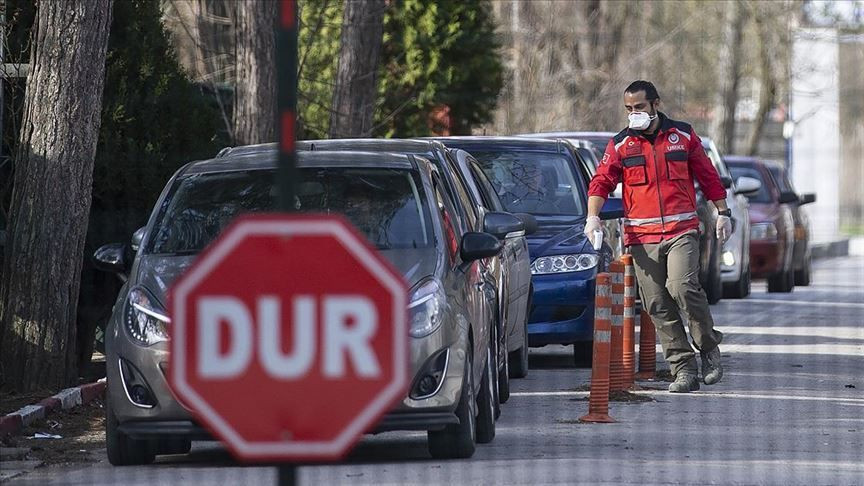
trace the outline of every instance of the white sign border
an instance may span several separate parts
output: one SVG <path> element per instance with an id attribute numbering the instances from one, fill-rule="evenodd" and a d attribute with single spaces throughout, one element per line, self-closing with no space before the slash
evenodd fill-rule
<path id="1" fill-rule="evenodd" d="M 355 235 L 336 219 L 325 221 L 306 220 L 282 221 L 267 219 L 250 219 L 239 222 L 208 252 L 178 284 L 174 291 L 172 323 L 172 358 L 171 370 L 176 393 L 205 419 L 239 455 L 247 459 L 286 457 L 334 459 L 340 457 L 356 438 L 367 431 L 378 416 L 389 408 L 394 400 L 401 397 L 408 380 L 407 369 L 408 332 L 406 319 L 407 297 L 404 286 Z M 186 379 L 186 298 L 215 267 L 248 236 L 277 236 L 334 236 L 391 293 L 393 305 L 392 310 L 395 346 L 392 366 L 395 371 L 394 379 L 375 399 L 363 409 L 334 441 L 296 441 L 288 439 L 270 442 L 247 442 L 191 387 Z"/>

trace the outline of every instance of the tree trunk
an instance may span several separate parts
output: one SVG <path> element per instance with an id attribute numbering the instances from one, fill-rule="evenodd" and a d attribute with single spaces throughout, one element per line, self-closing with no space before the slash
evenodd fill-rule
<path id="1" fill-rule="evenodd" d="M 377 94 L 377 74 L 383 37 L 383 21 L 385 9 L 385 0 L 350 0 L 346 2 L 343 18 L 340 53 L 334 90 L 329 134 L 331 138 L 358 137 L 367 137 L 371 135 Z"/>
<path id="2" fill-rule="evenodd" d="M 735 143 L 736 113 L 741 75 L 741 68 L 743 37 L 746 14 L 744 5 L 738 0 L 727 4 L 729 9 L 727 19 L 726 38 L 728 49 L 720 49 L 721 61 L 721 74 L 724 79 L 717 119 L 718 137 L 717 144 L 721 152 L 731 154 L 735 152 Z"/>
<path id="3" fill-rule="evenodd" d="M 70 384 L 77 378 L 76 353 L 76 313 L 82 257 L 89 213 L 94 159 L 99 129 L 107 45 L 111 15 L 111 0 L 53 0 L 40 2 L 32 32 L 33 44 L 17 155 L 6 252 L 0 284 L 0 374 L 5 385 L 18 390 L 57 389 Z"/>
<path id="4" fill-rule="evenodd" d="M 243 0 L 234 4 L 236 71 L 233 123 L 233 136 L 235 144 L 239 145 L 271 142 L 276 140 L 276 114 L 277 110 L 276 87 L 276 73 L 275 34 L 278 2 L 265 0 Z"/>
<path id="5" fill-rule="evenodd" d="M 759 143 L 761 139 L 766 118 L 776 99 L 777 81 L 774 72 L 773 58 L 774 54 L 773 44 L 770 29 L 766 24 L 768 15 L 763 16 L 757 14 L 755 19 L 759 40 L 760 72 L 759 105 L 753 127 L 749 137 L 746 154 L 751 155 L 757 155 Z"/>

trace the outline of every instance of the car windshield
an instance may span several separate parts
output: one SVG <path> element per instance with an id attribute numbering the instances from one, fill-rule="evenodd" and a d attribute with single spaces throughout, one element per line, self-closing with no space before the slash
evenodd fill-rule
<path id="1" fill-rule="evenodd" d="M 720 156 L 716 148 L 711 145 L 707 143 L 703 145 L 704 150 L 721 177 L 724 176 L 730 176 L 729 170 L 726 164 Z"/>
<path id="2" fill-rule="evenodd" d="M 581 178 L 576 178 L 569 160 L 562 155 L 549 153 L 521 151 L 472 151 L 470 152 L 478 161 L 480 166 L 494 187 L 505 209 L 510 212 L 520 212 L 536 214 L 579 216 L 585 213 L 586 190 Z"/>
<path id="3" fill-rule="evenodd" d="M 781 192 L 795 192 L 789 180 L 785 171 L 781 167 L 777 166 L 769 166 L 769 171 L 778 187 Z"/>
<path id="4" fill-rule="evenodd" d="M 753 167 L 729 165 L 729 169 L 731 172 L 733 179 L 737 181 L 741 177 L 750 177 L 754 179 L 759 180 L 762 184 L 761 188 L 756 192 L 745 195 L 751 203 L 772 203 L 772 198 L 765 180 L 761 171 Z"/>
<path id="5" fill-rule="evenodd" d="M 317 168 L 300 168 L 295 206 L 298 211 L 343 214 L 378 250 L 434 247 L 428 209 L 422 185 L 416 173 L 408 170 L 387 169 Z M 180 180 L 160 211 L 150 243 L 148 254 L 193 254 L 199 252 L 218 236 L 232 219 L 241 214 L 276 210 L 275 170 L 257 170 L 194 175 Z"/>

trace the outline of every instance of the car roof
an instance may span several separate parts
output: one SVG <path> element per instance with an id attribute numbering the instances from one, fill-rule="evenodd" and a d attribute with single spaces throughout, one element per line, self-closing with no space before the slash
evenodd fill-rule
<path id="1" fill-rule="evenodd" d="M 329 147 L 356 147 L 359 151 L 365 147 L 372 148 L 385 148 L 393 152 L 400 153 L 423 153 L 432 151 L 436 145 L 440 146 L 438 142 L 434 140 L 418 139 L 397 139 L 375 138 L 357 138 L 353 139 L 331 139 L 311 140 L 297 141 L 298 148 L 302 150 L 325 150 Z"/>
<path id="2" fill-rule="evenodd" d="M 730 164 L 749 164 L 762 165 L 768 167 L 778 167 L 783 169 L 787 168 L 784 162 L 778 160 L 764 159 L 756 156 L 736 155 L 723 156 L 723 159 Z"/>
<path id="3" fill-rule="evenodd" d="M 493 148 L 505 148 L 526 150 L 544 152 L 565 153 L 564 144 L 574 145 L 565 139 L 553 138 L 533 138 L 517 136 L 455 136 L 453 137 L 440 137 L 434 138 L 447 146 L 453 148 L 461 148 L 466 150 L 470 153 L 472 149 Z"/>
<path id="4" fill-rule="evenodd" d="M 429 163 L 425 158 L 410 155 L 382 152 L 347 151 L 343 152 L 317 152 L 297 151 L 296 155 L 297 167 L 346 167 L 369 168 L 416 169 L 418 164 Z M 275 151 L 254 153 L 228 154 L 212 159 L 192 162 L 182 169 L 182 175 L 266 169 L 273 169 L 278 167 L 278 157 Z"/>

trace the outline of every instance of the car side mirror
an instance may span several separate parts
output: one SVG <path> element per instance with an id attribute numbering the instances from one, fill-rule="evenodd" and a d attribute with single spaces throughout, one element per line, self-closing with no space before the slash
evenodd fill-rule
<path id="1" fill-rule="evenodd" d="M 146 227 L 141 227 L 133 233 L 131 241 L 131 247 L 132 251 L 137 253 L 138 249 L 139 249 L 144 237 Z"/>
<path id="2" fill-rule="evenodd" d="M 96 269 L 103 271 L 121 274 L 127 272 L 126 245 L 121 243 L 114 243 L 104 245 L 96 250 L 93 256 L 93 262 Z"/>
<path id="3" fill-rule="evenodd" d="M 599 215 L 601 220 L 605 220 L 616 219 L 624 217 L 623 200 L 619 198 L 610 197 L 606 199 Z"/>
<path id="4" fill-rule="evenodd" d="M 484 217 L 484 232 L 488 233 L 502 240 L 511 237 L 515 237 L 524 236 L 525 230 L 522 220 L 512 214 L 503 212 L 487 212 Z"/>
<path id="5" fill-rule="evenodd" d="M 460 247 L 460 254 L 463 261 L 468 262 L 495 256 L 501 251 L 503 244 L 498 238 L 491 234 L 478 232 L 468 232 L 463 235 Z"/>
<path id="6" fill-rule="evenodd" d="M 762 187 L 762 183 L 758 179 L 746 176 L 742 176 L 737 179 L 736 184 L 736 188 L 735 193 L 737 194 L 746 195 L 754 193 L 759 191 Z"/>
<path id="7" fill-rule="evenodd" d="M 797 194 L 791 191 L 786 191 L 780 193 L 779 200 L 779 204 L 786 204 L 797 203 L 799 202 L 799 198 Z"/>
<path id="8" fill-rule="evenodd" d="M 799 198 L 799 204 L 803 205 L 812 203 L 816 201 L 816 195 L 813 193 L 807 193 L 805 194 L 801 194 Z"/>
<path id="9" fill-rule="evenodd" d="M 721 176 L 720 179 L 722 184 L 725 189 L 727 189 L 731 188 L 733 184 L 733 180 L 731 177 L 727 176 Z"/>
<path id="10" fill-rule="evenodd" d="M 536 233 L 539 228 L 538 222 L 534 216 L 527 213 L 513 213 L 514 216 L 518 218 L 522 221 L 524 227 L 525 235 L 530 235 Z"/>

